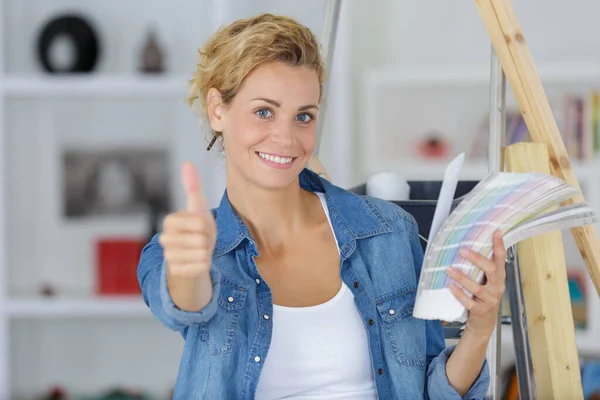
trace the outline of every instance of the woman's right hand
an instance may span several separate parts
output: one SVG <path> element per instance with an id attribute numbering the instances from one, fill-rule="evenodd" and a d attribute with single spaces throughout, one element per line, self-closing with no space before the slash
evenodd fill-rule
<path id="1" fill-rule="evenodd" d="M 167 280 L 169 291 L 174 302 L 178 307 L 190 311 L 197 311 L 209 303 L 212 292 L 212 285 L 209 272 L 211 267 L 214 248 L 216 241 L 216 225 L 215 220 L 201 189 L 200 178 L 193 164 L 186 163 L 181 167 L 182 182 L 187 195 L 187 209 L 182 211 L 170 214 L 165 218 L 162 232 L 159 236 L 159 242 L 163 248 L 163 254 L 167 267 Z"/>

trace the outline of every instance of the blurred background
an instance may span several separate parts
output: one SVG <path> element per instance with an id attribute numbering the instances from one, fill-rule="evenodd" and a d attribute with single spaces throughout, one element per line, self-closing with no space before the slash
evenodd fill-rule
<path id="1" fill-rule="evenodd" d="M 181 208 L 185 198 L 178 179 L 181 161 L 192 160 L 198 168 L 211 206 L 217 206 L 224 189 L 224 163 L 222 157 L 205 151 L 201 122 L 183 100 L 187 95 L 187 82 L 196 64 L 197 50 L 217 27 L 239 18 L 270 11 L 295 17 L 321 37 L 324 21 L 325 1 L 225 0 L 166 1 L 152 0 L 0 0 L 0 383 L 0 399 L 33 399 L 170 398 L 183 345 L 181 337 L 158 324 L 141 300 L 135 270 L 141 248 L 159 227 L 164 214 Z M 461 174 L 464 179 L 482 179 L 487 173 L 490 43 L 474 1 L 421 0 L 343 0 L 327 98 L 324 134 L 320 157 L 334 183 L 347 189 L 365 182 L 377 172 L 391 172 L 406 180 L 441 180 L 446 163 L 462 151 L 468 155 Z M 514 5 L 588 202 L 600 210 L 597 107 L 596 91 L 600 88 L 600 37 L 596 30 L 600 3 L 592 0 L 513 0 Z M 600 358 L 600 304 L 569 232 L 564 235 L 578 345 L 583 363 Z M 527 132 L 508 87 L 507 144 L 527 139 Z M 503 332 L 503 360 L 509 374 L 513 357 L 510 331 Z"/>

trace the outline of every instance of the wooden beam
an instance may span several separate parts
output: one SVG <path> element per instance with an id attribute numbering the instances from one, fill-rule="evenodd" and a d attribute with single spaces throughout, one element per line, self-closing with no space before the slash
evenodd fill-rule
<path id="1" fill-rule="evenodd" d="M 551 173 L 575 187 L 580 187 L 572 166 L 550 106 L 517 18 L 510 0 L 475 0 L 479 11 L 496 53 L 525 121 L 533 141 L 547 144 Z M 593 224 L 570 229 L 598 294 L 600 294 L 600 238 Z M 565 204 L 585 201 L 583 195 L 579 195 L 563 203 Z"/>
<path id="2" fill-rule="evenodd" d="M 524 301 L 536 388 L 536 399 L 582 399 L 583 397 L 578 356 L 563 245 L 561 231 L 554 231 L 547 234 L 536 236 L 519 243 L 517 247 Z M 507 170 L 514 172 L 538 172 L 550 174 L 550 167 L 547 146 L 541 143 L 517 143 L 506 148 L 505 158 Z"/>

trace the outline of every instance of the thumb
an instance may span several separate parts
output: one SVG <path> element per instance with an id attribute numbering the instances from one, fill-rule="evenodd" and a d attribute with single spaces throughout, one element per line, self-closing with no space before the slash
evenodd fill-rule
<path id="1" fill-rule="evenodd" d="M 186 162 L 182 165 L 181 172 L 182 181 L 187 197 L 187 211 L 197 215 L 209 212 L 208 203 L 201 190 L 200 178 L 198 173 L 194 166 L 191 162 Z"/>

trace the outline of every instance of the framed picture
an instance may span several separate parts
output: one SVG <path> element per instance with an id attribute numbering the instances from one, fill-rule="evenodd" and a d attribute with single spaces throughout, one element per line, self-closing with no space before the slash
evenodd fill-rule
<path id="1" fill-rule="evenodd" d="M 75 218 L 97 216 L 118 216 L 148 213 L 150 209 L 156 212 L 163 213 L 169 211 L 170 205 L 168 163 L 168 153 L 165 149 L 128 148 L 100 149 L 96 150 L 70 148 L 63 151 L 63 168 L 64 198 L 63 213 L 66 218 Z"/>

